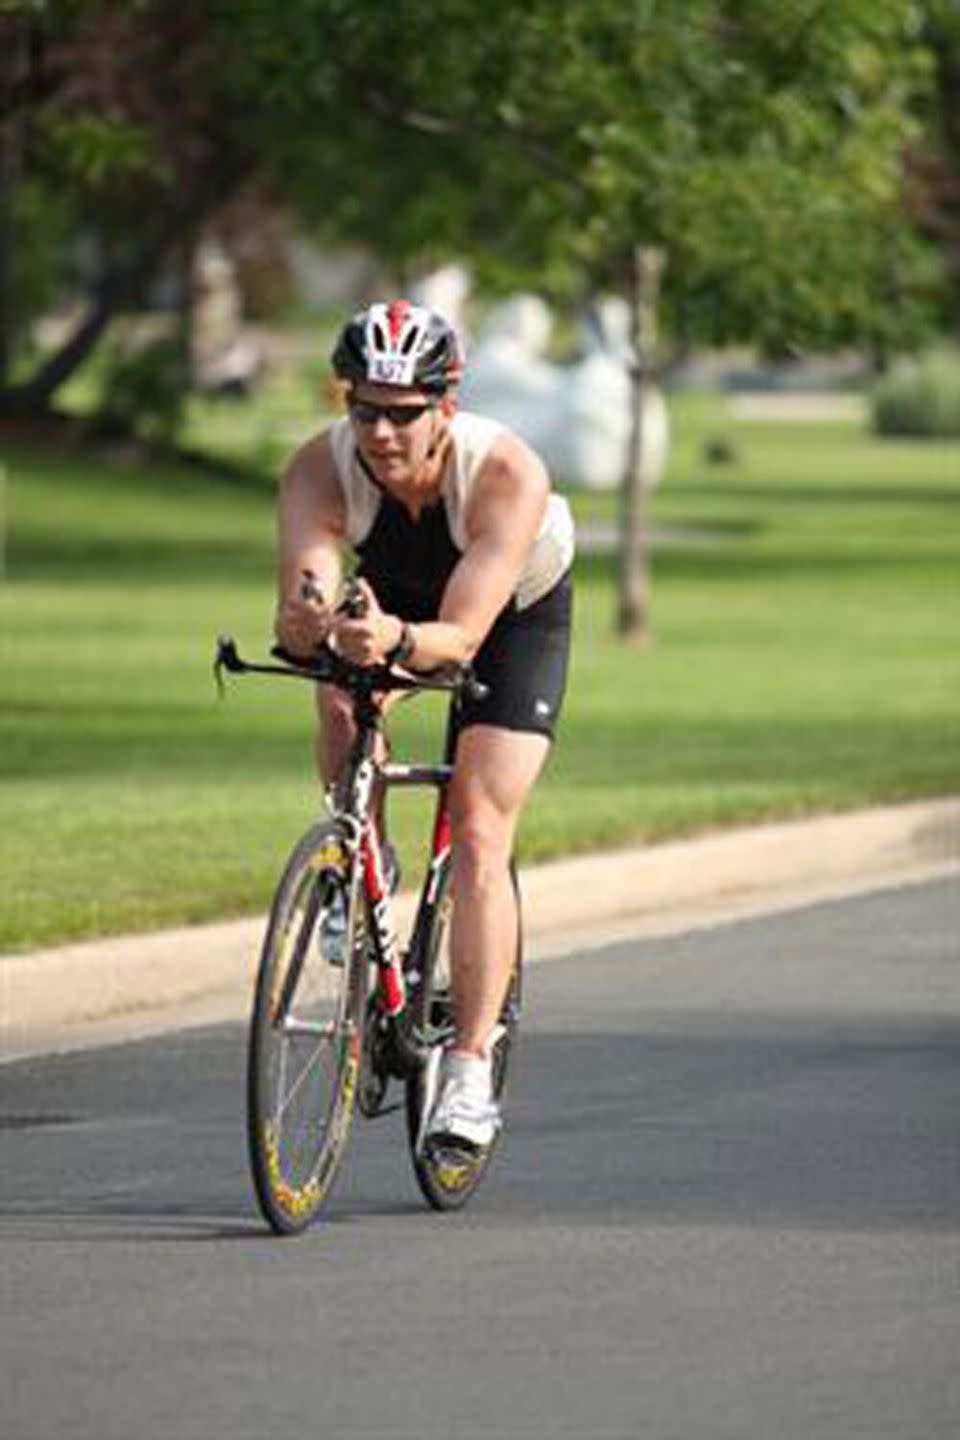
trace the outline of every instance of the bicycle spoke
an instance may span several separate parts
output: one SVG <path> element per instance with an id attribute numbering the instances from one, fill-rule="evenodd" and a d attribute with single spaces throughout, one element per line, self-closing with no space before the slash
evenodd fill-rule
<path id="1" fill-rule="evenodd" d="M 309 1036 L 322 1040 L 332 1040 L 337 1037 L 346 1038 L 355 1033 L 357 1028 L 353 1021 L 297 1022 L 288 1020 L 284 1025 L 284 1033 L 288 1040 Z M 278 1122 L 314 1067 L 318 1058 L 325 1053 L 332 1053 L 332 1047 L 321 1044 L 317 1045 L 303 1066 L 297 1078 L 278 1107 L 275 1118 Z M 284 1045 L 282 1052 L 282 1075 L 285 1075 L 288 1046 Z M 283 1093 L 282 1078 L 277 1090 Z"/>
<path id="2" fill-rule="evenodd" d="M 278 1125 L 308 1078 L 315 1068 L 319 1057 L 326 1053 L 328 1047 L 318 1044 L 303 1065 L 297 1077 L 285 1095 L 281 1086 L 278 1086 L 278 1099 L 274 1114 L 274 1121 Z M 283 1074 L 286 1070 L 286 1064 L 287 1046 L 283 1048 Z"/>

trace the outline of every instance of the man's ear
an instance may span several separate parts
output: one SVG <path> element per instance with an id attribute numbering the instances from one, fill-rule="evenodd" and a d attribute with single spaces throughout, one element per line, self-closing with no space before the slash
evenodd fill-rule
<path id="1" fill-rule="evenodd" d="M 352 395 L 352 385 L 348 382 L 342 380 L 335 376 L 330 376 L 324 389 L 325 397 L 330 407 L 340 414 L 347 413 Z"/>
<path id="2" fill-rule="evenodd" d="M 440 413 L 447 419 L 452 419 L 458 407 L 458 398 L 455 392 L 451 391 L 447 391 L 441 398 L 439 406 Z"/>

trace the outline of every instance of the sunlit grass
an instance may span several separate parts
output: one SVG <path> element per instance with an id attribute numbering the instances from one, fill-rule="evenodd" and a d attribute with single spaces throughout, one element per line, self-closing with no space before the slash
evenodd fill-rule
<path id="1" fill-rule="evenodd" d="M 640 650 L 615 641 L 612 556 L 584 556 L 578 563 L 575 656 L 561 738 L 524 823 L 520 853 L 527 859 L 767 817 L 786 816 L 960 789 L 960 511 L 960 447 L 943 444 L 876 441 L 852 424 L 751 424 L 731 421 L 720 401 L 685 397 L 675 405 L 672 470 L 652 505 L 655 546 L 651 644 Z M 266 649 L 272 606 L 273 481 L 222 482 L 188 468 L 34 453 L 8 453 L 7 577 L 0 586 L 0 779 L 2 786 L 0 944 L 9 949 L 76 936 L 254 911 L 266 902 L 284 851 L 317 806 L 310 756 L 312 717 L 309 693 L 285 682 L 244 681 L 219 702 L 210 671 L 215 634 L 231 629 L 249 652 Z M 440 710 L 431 701 L 404 706 L 396 724 L 397 751 L 427 753 L 439 744 Z M 394 816 L 409 878 L 415 872 L 427 802 L 404 797 Z M 615 497 L 575 497 L 578 511 L 597 519 L 615 514 Z M 727 439 L 735 458 L 710 464 L 702 446 L 710 435 Z"/>

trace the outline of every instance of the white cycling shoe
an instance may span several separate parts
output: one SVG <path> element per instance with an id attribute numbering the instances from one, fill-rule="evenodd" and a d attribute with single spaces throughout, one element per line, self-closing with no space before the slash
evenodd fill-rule
<path id="1" fill-rule="evenodd" d="M 490 1059 L 459 1052 L 448 1052 L 442 1059 L 437 1099 L 427 1127 L 425 1144 L 435 1146 L 451 1146 L 483 1151 L 493 1143 L 502 1124 L 500 1110 L 492 1091 L 492 1064 Z"/>

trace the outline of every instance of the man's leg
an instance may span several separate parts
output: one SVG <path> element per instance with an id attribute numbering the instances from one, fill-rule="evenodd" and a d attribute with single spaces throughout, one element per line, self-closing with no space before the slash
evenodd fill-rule
<path id="1" fill-rule="evenodd" d="M 519 814 L 544 764 L 550 741 L 542 735 L 474 724 L 460 734 L 450 792 L 454 905 L 451 936 L 453 993 L 457 1030 L 456 1051 L 486 1057 L 489 1038 L 498 1020 L 517 948 L 518 916 L 508 867 Z"/>
<path id="2" fill-rule="evenodd" d="M 346 692 L 327 684 L 316 686 L 315 693 L 318 726 L 315 738 L 315 756 L 318 776 L 323 784 L 329 787 L 342 775 L 356 734 L 352 699 Z M 386 839 L 385 822 L 385 792 L 381 789 L 374 797 L 374 816 L 381 840 Z M 378 761 L 385 762 L 388 756 L 388 745 L 382 731 L 376 741 L 375 754 Z M 393 872 L 392 884 L 395 888 L 399 878 L 398 859 L 391 849 Z M 389 709 L 396 697 L 388 694 L 383 701 L 384 709 Z"/>
<path id="3" fill-rule="evenodd" d="M 315 742 L 315 756 L 318 775 L 323 784 L 330 785 L 341 772 L 349 753 L 355 733 L 351 700 L 345 692 L 331 685 L 316 685 L 315 696 L 318 725 Z"/>
<path id="4" fill-rule="evenodd" d="M 318 727 L 315 738 L 315 756 L 318 776 L 325 785 L 330 786 L 342 773 L 356 734 L 352 698 L 345 692 L 332 685 L 317 685 L 315 692 Z M 382 762 L 387 758 L 388 748 L 382 731 L 377 740 L 375 752 L 377 759 Z M 389 694 L 383 701 L 384 709 L 389 709 L 395 698 Z"/>

